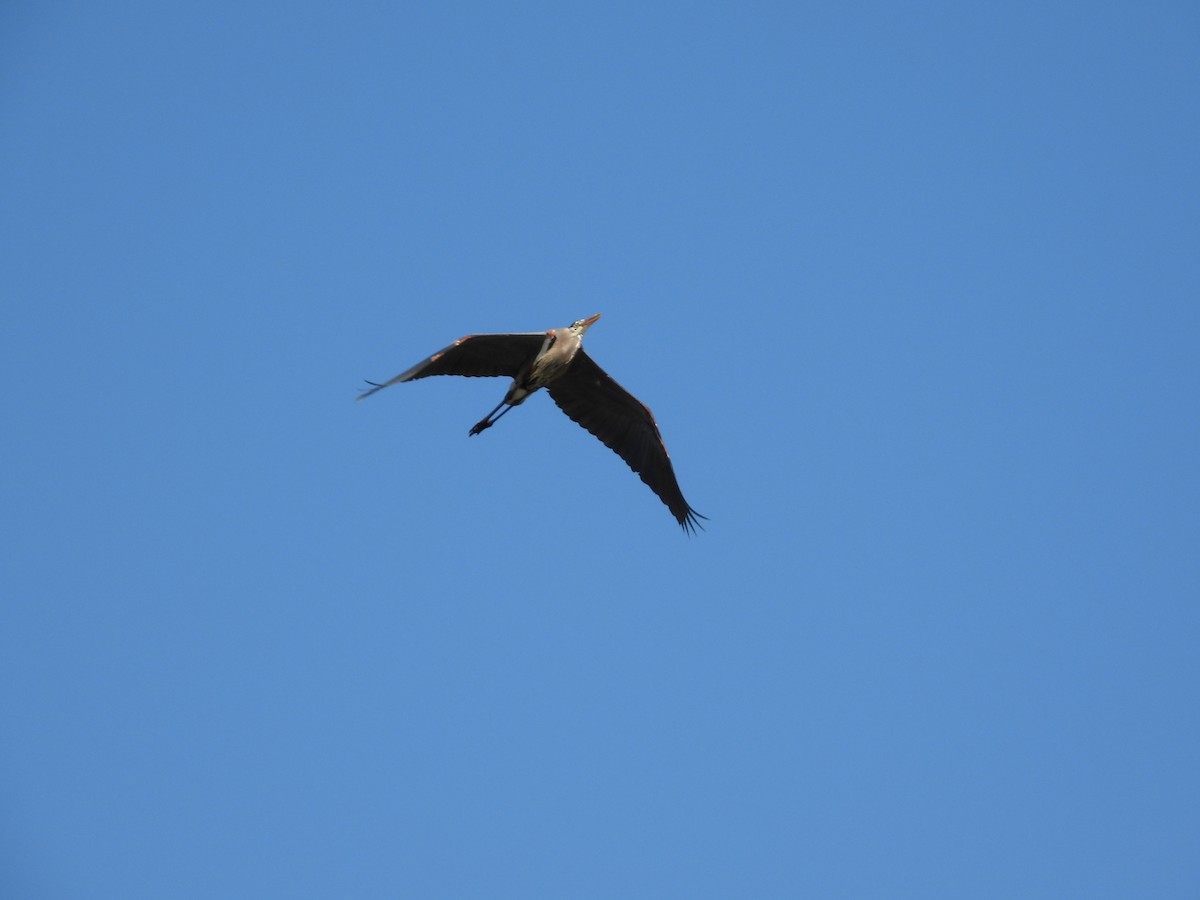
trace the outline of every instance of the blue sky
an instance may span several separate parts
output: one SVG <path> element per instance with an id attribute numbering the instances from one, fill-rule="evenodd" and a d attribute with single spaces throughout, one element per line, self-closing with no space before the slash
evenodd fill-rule
<path id="1" fill-rule="evenodd" d="M 7 896 L 34 898 L 384 897 L 1188 897 L 1200 892 L 1200 416 L 1200 15 L 1192 3 L 640 4 L 14 3 L 0 13 L 0 254 L 4 276 L 0 600 L 0 866 Z M 429 379 L 353 402 L 363 378 L 386 379 L 467 332 L 543 330 L 601 311 L 588 353 L 655 411 L 687 499 L 710 520 L 690 539 L 622 462 L 538 395 L 478 439 L 466 432 L 504 393 L 503 380 Z"/>

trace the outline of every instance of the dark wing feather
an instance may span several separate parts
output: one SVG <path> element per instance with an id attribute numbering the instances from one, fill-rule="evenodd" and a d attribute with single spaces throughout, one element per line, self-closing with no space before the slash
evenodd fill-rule
<path id="1" fill-rule="evenodd" d="M 502 376 L 515 377 L 520 369 L 535 358 L 546 337 L 545 331 L 532 333 L 486 334 L 467 335 L 385 383 L 375 385 L 357 398 L 362 399 L 390 385 L 436 375 L 487 376 Z"/>
<path id="2" fill-rule="evenodd" d="M 566 372 L 546 387 L 557 406 L 573 420 L 598 438 L 621 457 L 660 498 L 685 530 L 694 531 L 702 517 L 685 500 L 678 483 L 667 451 L 650 410 L 625 390 L 580 349 Z"/>

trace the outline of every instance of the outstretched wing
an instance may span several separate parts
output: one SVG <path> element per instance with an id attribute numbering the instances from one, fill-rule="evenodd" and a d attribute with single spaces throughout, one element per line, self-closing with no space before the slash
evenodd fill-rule
<path id="1" fill-rule="evenodd" d="M 381 385 L 369 382 L 374 386 L 359 395 L 360 400 L 390 385 L 436 375 L 487 376 L 504 376 L 515 377 L 522 366 L 534 359 L 546 338 L 545 331 L 532 333 L 486 334 L 467 335 Z"/>
<path id="2" fill-rule="evenodd" d="M 545 386 L 553 400 L 562 411 L 619 455 L 659 497 L 686 531 L 694 531 L 704 517 L 691 508 L 681 492 L 667 451 L 650 410 L 625 390 L 580 349 L 565 373 Z"/>

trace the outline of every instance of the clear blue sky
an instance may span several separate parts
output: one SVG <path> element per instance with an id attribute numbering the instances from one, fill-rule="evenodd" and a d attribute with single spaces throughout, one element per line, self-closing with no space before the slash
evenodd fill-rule
<path id="1" fill-rule="evenodd" d="M 410 897 L 1101 898 L 1200 897 L 1200 11 L 1194 3 L 8 3 L 0 14 L 0 267 L 3 271 L 0 599 L 0 895 L 16 898 Z M 690 539 L 622 462 L 538 395 L 478 439 L 466 432 L 504 394 L 504 380 L 427 379 L 354 403 L 362 378 L 386 379 L 468 331 L 538 331 L 598 312 L 588 352 L 655 411 L 688 500 L 710 520 Z"/>

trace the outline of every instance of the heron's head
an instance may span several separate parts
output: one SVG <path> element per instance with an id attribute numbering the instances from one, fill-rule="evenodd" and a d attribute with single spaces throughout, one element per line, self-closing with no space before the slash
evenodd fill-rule
<path id="1" fill-rule="evenodd" d="M 601 316 L 601 314 L 596 314 L 588 318 L 575 321 L 570 327 L 572 331 L 581 337 Z"/>

